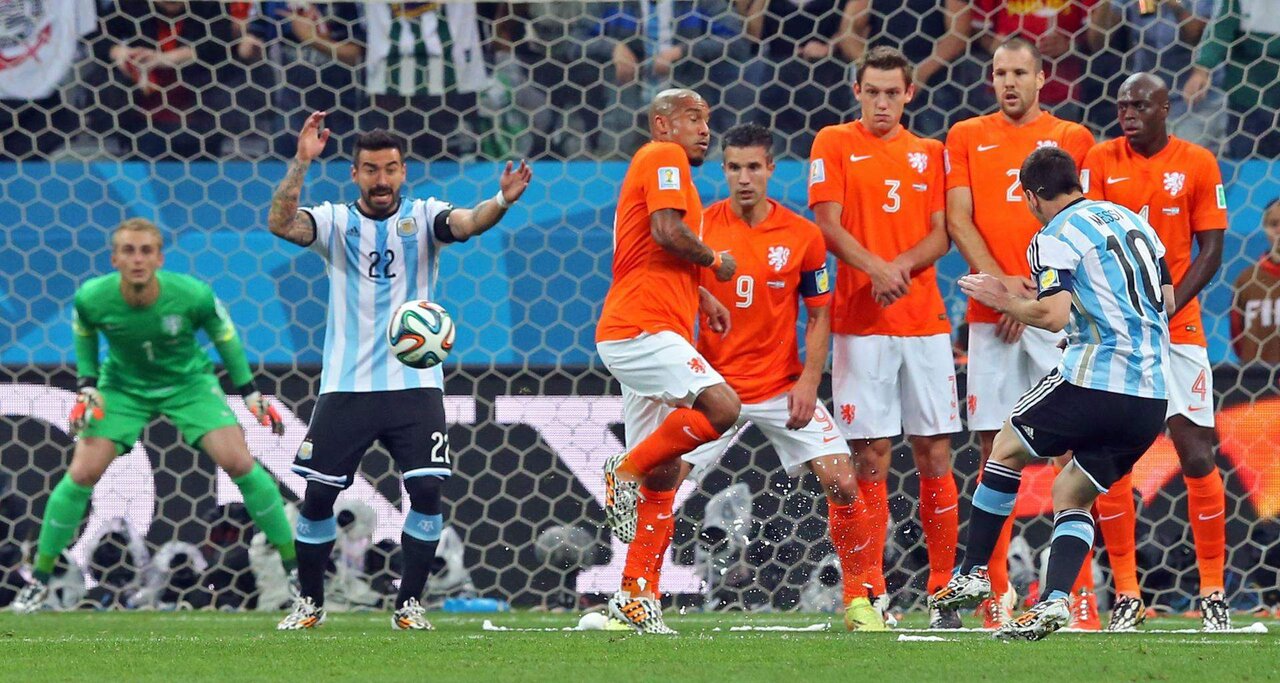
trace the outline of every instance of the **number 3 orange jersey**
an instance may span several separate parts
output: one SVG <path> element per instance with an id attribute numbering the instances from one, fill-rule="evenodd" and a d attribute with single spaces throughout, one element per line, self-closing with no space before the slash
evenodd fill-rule
<path id="1" fill-rule="evenodd" d="M 683 222 L 700 237 L 702 232 L 702 208 L 699 195 L 693 184 L 687 154 L 679 145 L 669 142 L 650 142 L 637 151 L 624 178 L 615 215 L 614 234 L 613 278 L 596 331 L 596 342 L 629 339 L 644 333 L 675 332 L 692 342 L 698 307 L 698 266 L 666 251 L 651 237 L 650 214 L 663 209 L 674 209 L 683 213 Z"/>
<path id="2" fill-rule="evenodd" d="M 889 262 L 924 239 L 931 228 L 931 215 L 945 209 L 942 143 L 919 137 L 903 129 L 888 140 L 873 135 L 860 121 L 825 127 L 816 137 L 811 155 L 809 185 L 809 206 L 831 201 L 842 205 L 841 224 L 862 246 Z M 837 267 L 832 329 L 836 334 L 908 336 L 924 336 L 950 332 L 950 328 L 933 265 L 913 274 L 907 295 L 885 308 L 874 300 L 870 278 L 867 274 L 841 261 Z"/>
<path id="3" fill-rule="evenodd" d="M 1227 229 L 1225 193 L 1217 161 L 1207 149 L 1170 135 L 1167 146 L 1149 159 L 1135 152 L 1124 137 L 1097 144 L 1089 152 L 1082 167 L 1081 180 L 1087 196 L 1093 199 L 1104 199 L 1121 205 L 1144 217 L 1154 229 L 1166 248 L 1165 258 L 1175 285 L 1181 281 L 1192 263 L 1193 235 L 1198 232 Z M 1206 346 L 1206 339 L 1201 319 L 1199 301 L 1192 299 L 1170 321 L 1171 343 Z"/>
<path id="4" fill-rule="evenodd" d="M 966 120 L 953 125 L 947 137 L 947 190 L 960 187 L 970 187 L 973 205 L 973 220 L 995 262 L 1008 275 L 1030 276 L 1026 253 L 1032 238 L 1041 226 L 1026 206 L 1018 176 L 1025 158 L 1041 146 L 1058 146 L 1070 154 L 1079 166 L 1094 142 L 1092 134 L 1080 124 L 1063 120 L 1043 112 L 1030 123 L 1020 126 L 1010 123 L 1000 112 Z M 970 300 L 968 312 L 968 322 L 996 323 L 1000 316 L 994 310 Z"/>
<path id="5" fill-rule="evenodd" d="M 709 268 L 702 271 L 701 284 L 729 309 L 731 328 L 725 336 L 704 328 L 699 331 L 697 348 L 740 397 L 743 403 L 759 403 L 789 390 L 803 370 L 799 355 L 796 329 L 801 297 L 809 306 L 826 306 L 830 297 L 830 286 L 825 264 L 825 243 L 817 225 L 770 199 L 770 213 L 764 221 L 752 228 L 733 212 L 728 199 L 709 206 L 705 214 L 705 242 L 716 251 L 730 250 L 737 261 L 736 275 L 728 282 L 718 282 Z"/>

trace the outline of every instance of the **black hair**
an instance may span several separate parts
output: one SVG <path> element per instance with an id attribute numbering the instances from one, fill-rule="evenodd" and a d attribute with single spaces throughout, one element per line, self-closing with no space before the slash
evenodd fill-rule
<path id="1" fill-rule="evenodd" d="M 358 135 L 354 143 L 352 155 L 352 162 L 354 166 L 357 162 L 361 151 L 375 151 L 387 149 L 397 149 L 403 161 L 406 154 L 406 145 L 403 139 L 384 129 L 378 128 Z"/>
<path id="2" fill-rule="evenodd" d="M 768 156 L 772 158 L 773 135 L 768 129 L 761 125 L 754 123 L 749 123 L 736 126 L 725 133 L 722 137 L 722 150 L 732 147 L 758 147 L 763 148 Z"/>
<path id="3" fill-rule="evenodd" d="M 1082 188 L 1077 167 L 1072 157 L 1059 147 L 1041 147 L 1030 154 L 1023 163 L 1019 177 L 1023 189 L 1029 191 L 1044 200 L 1051 200 L 1074 191 L 1081 192 Z"/>

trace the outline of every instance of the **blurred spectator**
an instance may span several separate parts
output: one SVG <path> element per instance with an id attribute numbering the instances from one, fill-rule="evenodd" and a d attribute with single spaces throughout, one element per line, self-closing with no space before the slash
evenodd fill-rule
<path id="1" fill-rule="evenodd" d="M 218 113 L 230 110 L 229 92 L 215 77 L 215 71 L 229 61 L 233 35 L 231 22 L 221 3 L 164 1 L 145 2 L 123 1 L 105 18 L 103 34 L 96 47 L 96 59 L 105 66 L 106 80 L 98 99 L 103 109 L 92 117 L 91 128 L 108 136 L 124 135 L 121 141 L 127 153 L 149 159 L 191 158 L 218 155 L 225 135 Z"/>
<path id="2" fill-rule="evenodd" d="M 1040 101 L 1058 117 L 1080 122 L 1084 115 L 1082 84 L 1085 70 L 1085 56 L 1088 46 L 1089 12 L 1100 0 L 1020 0 L 1012 3 L 1001 0 L 973 0 L 972 20 L 980 45 L 987 55 L 992 54 L 1000 41 L 1012 35 L 1019 35 L 1035 43 L 1044 58 L 1045 84 L 1040 93 Z"/>
<path id="3" fill-rule="evenodd" d="M 444 4 L 417 2 L 393 4 L 374 0 L 366 4 L 366 88 L 372 99 L 372 106 L 359 124 L 365 129 L 380 127 L 394 131 L 408 140 L 412 154 L 428 159 L 449 155 L 455 158 L 472 155 L 479 149 L 477 95 L 489 86 L 475 2 L 460 2 Z"/>
<path id="4" fill-rule="evenodd" d="M 1241 159 L 1256 154 L 1271 158 L 1280 156 L 1280 58 L 1280 7 L 1272 0 L 1219 0 L 1206 37 L 1200 44 L 1192 71 L 1184 86 L 1184 98 L 1194 105 L 1209 96 L 1212 69 L 1225 62 L 1226 72 L 1223 84 L 1226 94 L 1229 116 L 1227 128 L 1231 133 L 1227 143 L 1228 156 Z"/>
<path id="5" fill-rule="evenodd" d="M 1280 198 L 1271 201 L 1263 212 L 1262 223 L 1263 231 L 1270 243 L 1268 252 L 1254 265 L 1242 272 L 1233 285 L 1233 303 L 1231 313 L 1231 334 L 1232 346 L 1242 366 L 1258 363 L 1273 367 L 1280 366 Z"/>
<path id="6" fill-rule="evenodd" d="M 1149 72 L 1160 76 L 1170 87 L 1170 131 L 1179 137 L 1216 151 L 1224 131 L 1223 96 L 1218 89 L 1211 90 L 1205 99 L 1190 108 L 1181 93 L 1190 73 L 1193 51 L 1201 39 L 1212 14 L 1215 0 L 1153 0 L 1149 3 L 1136 0 L 1103 0 L 1092 15 L 1094 29 L 1090 34 L 1090 45 L 1098 51 L 1106 44 L 1116 45 L 1115 36 L 1127 33 L 1125 73 Z M 1142 9 L 1149 4 L 1155 7 L 1155 12 Z"/>
<path id="7" fill-rule="evenodd" d="M 908 107 L 911 131 L 924 136 L 942 136 L 953 122 L 991 111 L 995 103 L 986 82 L 986 63 L 969 56 L 967 50 L 972 24 L 968 3 L 962 0 L 859 0 L 853 29 L 868 41 L 868 47 L 887 45 L 902 50 L 916 69 L 917 94 Z"/>
<path id="8" fill-rule="evenodd" d="M 748 82 L 762 86 L 758 102 L 762 112 L 758 119 L 787 141 L 785 148 L 790 155 L 807 159 L 816 132 L 827 125 L 838 123 L 851 115 L 853 104 L 850 64 L 864 53 L 865 40 L 854 31 L 854 18 L 862 2 L 858 0 L 743 0 L 747 34 L 761 41 L 760 56 L 748 69 Z"/>
<path id="9" fill-rule="evenodd" d="M 77 126 L 76 115 L 63 103 L 59 89 L 76 58 L 80 36 L 91 33 L 96 27 L 96 9 L 94 0 L 64 0 L 60 2 L 0 2 L 0 159 L 14 159 L 37 155 L 47 155 L 59 148 Z"/>
<path id="10" fill-rule="evenodd" d="M 362 107 L 363 94 L 357 85 L 356 70 L 363 61 L 365 36 L 360 4 L 352 2 L 320 3 L 278 2 L 261 2 L 259 13 L 248 26 L 248 34 L 266 46 L 267 54 L 282 71 L 281 86 L 273 92 L 273 106 L 285 116 L 285 134 L 277 136 L 276 152 L 287 158 L 294 155 L 298 131 L 307 115 L 316 110 L 326 111 L 325 124 L 337 142 L 328 148 L 329 153 L 344 154 L 350 151 L 350 143 L 347 139 L 355 129 L 355 115 Z"/>

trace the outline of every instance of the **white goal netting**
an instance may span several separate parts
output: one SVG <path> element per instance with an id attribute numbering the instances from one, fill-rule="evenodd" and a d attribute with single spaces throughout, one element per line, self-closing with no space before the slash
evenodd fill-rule
<path id="1" fill-rule="evenodd" d="M 325 162 L 313 167 L 302 202 L 355 199 L 346 158 L 355 131 L 387 125 L 410 140 L 409 191 L 469 206 L 494 193 L 500 162 L 527 157 L 534 163 L 535 186 L 491 235 L 443 250 L 440 299 L 460 323 L 456 350 L 447 365 L 447 405 L 457 473 L 446 486 L 448 537 L 432 587 L 438 596 L 482 596 L 520 605 L 572 606 L 580 595 L 615 590 L 624 551 L 603 529 L 599 464 L 622 447 L 618 390 L 594 354 L 593 324 L 609 283 L 613 203 L 630 153 L 644 141 L 643 103 L 669 83 L 694 87 L 712 102 L 714 133 L 748 120 L 773 129 L 780 163 L 770 190 L 793 208 L 806 206 L 805 160 L 817 129 L 855 116 L 849 63 L 869 45 L 898 45 L 923 69 L 921 91 L 907 109 L 914 131 L 942 138 L 950 123 L 995 107 L 985 79 L 991 33 L 1017 21 L 1056 53 L 1046 106 L 1092 127 L 1100 139 L 1118 134 L 1112 96 L 1126 72 L 1155 68 L 1181 93 L 1198 42 L 1220 41 L 1228 56 L 1213 72 L 1206 98 L 1193 106 L 1175 97 L 1173 131 L 1220 152 L 1230 212 L 1223 267 L 1203 296 L 1228 498 L 1228 590 L 1239 609 L 1279 604 L 1280 392 L 1266 352 L 1242 369 L 1232 334 L 1232 283 L 1269 251 L 1263 211 L 1280 193 L 1275 134 L 1277 27 L 1249 0 L 1222 3 L 1236 28 L 1216 25 L 1211 0 L 1165 1 L 1151 17 L 1130 1 L 1028 0 L 1007 3 L 924 0 L 479 3 L 115 2 L 29 0 L 0 3 L 0 217 L 0 414 L 0 605 L 11 599 L 50 490 L 71 460 L 66 418 L 75 396 L 69 305 L 80 281 L 110 271 L 108 232 L 127 216 L 149 217 L 167 233 L 167 268 L 209 280 L 229 308 L 262 380 L 284 410 L 288 432 L 277 439 L 242 414 L 252 450 L 296 501 L 304 483 L 288 469 L 316 400 L 327 288 L 320 259 L 270 236 L 265 213 L 302 117 L 325 108 L 333 135 Z M 235 486 L 159 422 L 100 482 L 58 595 L 63 604 L 279 606 L 279 576 L 248 526 Z M 833 609 L 839 597 L 837 565 L 826 537 L 825 502 L 813 479 L 789 480 L 758 433 L 748 432 L 701 483 L 681 492 L 676 538 L 662 587 L 686 604 L 755 609 Z M 403 495 L 388 457 L 379 449 L 365 459 L 357 484 L 342 497 L 344 526 L 333 566 L 335 591 L 350 605 L 379 604 L 394 587 Z M 1137 471 L 1139 568 L 1150 602 L 1170 610 L 1187 610 L 1198 585 L 1182 480 L 1173 447 L 1163 438 Z M 899 443 L 889 486 L 893 519 L 885 565 L 898 608 L 919 607 L 927 570 L 911 458 Z M 1022 501 L 1011 578 L 1023 590 L 1035 580 L 1049 532 L 1047 472 L 1039 473 Z M 1277 293 L 1261 285 L 1239 307 L 1240 336 L 1264 343 L 1280 321 Z M 954 251 L 941 262 L 940 278 L 958 331 L 964 304 L 953 283 L 966 267 Z M 963 433 L 955 438 L 955 469 L 965 495 L 975 487 L 976 445 Z M 705 199 L 726 196 L 715 161 L 697 171 Z"/>

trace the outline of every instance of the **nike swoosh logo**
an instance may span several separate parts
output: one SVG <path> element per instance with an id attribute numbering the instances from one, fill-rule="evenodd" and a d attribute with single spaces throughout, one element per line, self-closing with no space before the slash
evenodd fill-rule
<path id="1" fill-rule="evenodd" d="M 1121 182 L 1125 181 L 1129 179 L 1129 177 L 1117 177 L 1115 178 L 1111 177 L 1107 177 L 1106 182 L 1108 184 L 1112 184 Z"/>
<path id="2" fill-rule="evenodd" d="M 1187 408 L 1188 412 L 1195 412 L 1206 409 L 1203 407 L 1189 407 Z"/>
<path id="3" fill-rule="evenodd" d="M 827 443 L 838 440 L 841 437 L 837 436 L 832 436 L 834 437 L 824 437 L 823 442 L 824 444 Z"/>
<path id="4" fill-rule="evenodd" d="M 1118 518 L 1124 515 L 1122 511 L 1121 513 L 1117 513 L 1112 515 L 1099 515 L 1099 521 L 1107 521 Z"/>
<path id="5" fill-rule="evenodd" d="M 976 148 L 978 152 L 983 152 L 998 148 L 1000 145 L 980 145 Z"/>
<path id="6" fill-rule="evenodd" d="M 957 508 L 956 504 L 943 508 L 935 508 L 934 514 L 943 514 Z"/>
<path id="7" fill-rule="evenodd" d="M 673 513 L 663 514 L 660 513 L 655 516 L 659 520 L 664 520 L 673 518 Z"/>
<path id="8" fill-rule="evenodd" d="M 867 155 L 861 156 L 855 155 L 851 155 L 848 159 L 852 162 L 856 162 L 872 158 L 873 155 Z"/>
<path id="9" fill-rule="evenodd" d="M 702 440 L 692 431 L 690 427 L 686 426 L 681 427 L 685 433 L 693 440 L 701 442 Z"/>
<path id="10" fill-rule="evenodd" d="M 870 541 L 866 541 L 861 544 L 854 547 L 852 552 L 859 552 L 865 548 L 869 545 Z"/>
<path id="11" fill-rule="evenodd" d="M 1224 511 L 1220 511 L 1211 515 L 1207 516 L 1200 514 L 1198 516 L 1199 521 L 1207 521 L 1215 518 L 1224 515 Z"/>

